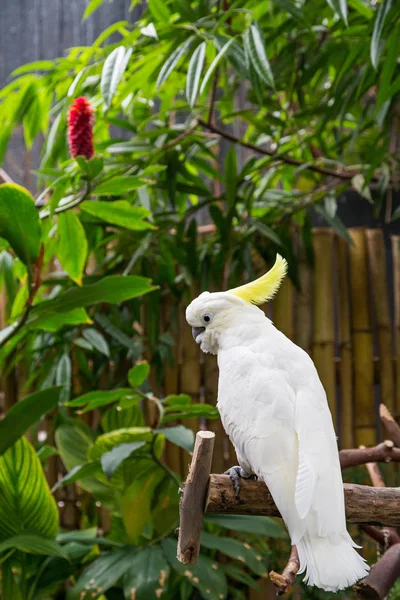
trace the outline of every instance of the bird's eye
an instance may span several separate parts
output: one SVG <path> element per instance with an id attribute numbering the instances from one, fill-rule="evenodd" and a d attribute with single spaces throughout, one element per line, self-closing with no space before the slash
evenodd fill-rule
<path id="1" fill-rule="evenodd" d="M 212 319 L 212 316 L 214 316 L 210 313 L 205 313 L 202 318 L 204 323 L 208 324 Z"/>

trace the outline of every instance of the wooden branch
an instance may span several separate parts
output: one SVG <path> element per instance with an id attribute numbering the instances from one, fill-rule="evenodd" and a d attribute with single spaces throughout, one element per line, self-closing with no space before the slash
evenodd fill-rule
<path id="1" fill-rule="evenodd" d="M 300 567 L 300 562 L 296 546 L 292 546 L 291 553 L 287 564 L 282 573 L 283 574 L 279 574 L 274 571 L 270 571 L 269 576 L 277 591 L 277 595 L 279 596 L 289 591 L 293 585 Z"/>
<path id="2" fill-rule="evenodd" d="M 400 427 L 398 423 L 397 423 L 388 409 L 384 404 L 380 404 L 380 408 L 379 411 L 381 420 L 390 438 L 396 446 L 400 448 Z"/>
<path id="3" fill-rule="evenodd" d="M 372 568 L 368 576 L 358 583 L 354 588 L 360 597 L 370 600 L 383 600 L 391 589 L 399 575 L 400 571 L 400 544 L 395 544 L 389 548 L 383 556 Z"/>
<path id="4" fill-rule="evenodd" d="M 236 499 L 232 484 L 227 475 L 218 475 L 212 474 L 210 478 L 209 489 L 205 507 L 205 513 L 237 514 L 281 516 L 270 493 L 264 483 L 259 481 L 245 480 L 241 481 L 240 498 Z M 375 488 L 353 484 L 345 484 L 344 488 L 347 520 L 353 523 L 365 523 L 390 526 L 400 526 L 400 513 L 398 509 L 400 500 L 400 488 Z"/>
<path id="5" fill-rule="evenodd" d="M 341 450 L 339 454 L 341 467 L 343 469 L 371 462 L 400 462 L 400 449 L 394 447 L 394 443 L 390 440 L 387 440 L 376 446 L 368 448 L 351 449 Z"/>
<path id="6" fill-rule="evenodd" d="M 210 431 L 199 431 L 196 436 L 196 441 L 191 464 L 180 503 L 180 525 L 178 543 L 178 560 L 185 564 L 191 565 L 196 563 L 198 557 L 200 546 L 200 539 L 203 523 L 203 517 L 211 468 L 212 455 L 214 444 L 215 434 Z"/>
<path id="7" fill-rule="evenodd" d="M 395 528 L 389 528 L 379 529 L 371 525 L 365 524 L 359 524 L 360 528 L 365 532 L 373 539 L 384 547 L 387 548 L 395 544 L 400 543 L 400 537 Z"/>

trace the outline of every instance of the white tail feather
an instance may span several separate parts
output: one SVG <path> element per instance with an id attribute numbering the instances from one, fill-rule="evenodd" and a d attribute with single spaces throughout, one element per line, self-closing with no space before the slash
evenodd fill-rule
<path id="1" fill-rule="evenodd" d="M 300 573 L 306 570 L 305 582 L 309 585 L 314 585 L 327 591 L 335 592 L 350 586 L 368 574 L 369 567 L 361 556 L 354 549 L 350 536 L 342 535 L 333 543 L 332 538 L 312 536 L 307 532 L 297 544 L 301 568 Z"/>

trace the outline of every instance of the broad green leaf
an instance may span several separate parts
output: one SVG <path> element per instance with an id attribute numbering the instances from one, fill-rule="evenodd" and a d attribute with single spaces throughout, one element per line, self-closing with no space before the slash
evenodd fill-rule
<path id="1" fill-rule="evenodd" d="M 125 598 L 135 598 L 135 600 L 150 600 L 150 598 L 160 598 L 166 586 L 170 570 L 169 566 L 159 545 L 155 545 L 139 550 L 132 560 L 132 563 L 124 575 L 123 579 L 123 583 Z"/>
<path id="2" fill-rule="evenodd" d="M 148 5 L 149 9 L 153 16 L 156 20 L 161 22 L 168 21 L 171 15 L 171 14 L 166 4 L 165 0 L 149 0 Z"/>
<path id="3" fill-rule="evenodd" d="M 161 543 L 164 554 L 171 567 L 179 573 L 191 585 L 200 591 L 202 598 L 209 600 L 224 600 L 228 596 L 227 583 L 225 575 L 218 567 L 218 563 L 205 556 L 200 554 L 197 564 L 193 566 L 184 565 L 177 560 L 177 542 L 170 538 L 163 540 Z"/>
<path id="4" fill-rule="evenodd" d="M 66 272 L 78 285 L 82 286 L 82 277 L 87 259 L 88 247 L 85 231 L 79 218 L 73 211 L 69 210 L 59 214 L 57 230 L 58 234 L 57 255 L 62 267 Z"/>
<path id="5" fill-rule="evenodd" d="M 46 461 L 52 456 L 54 456 L 58 455 L 58 451 L 52 446 L 45 444 L 37 451 L 37 455 L 40 460 L 42 465 L 45 465 Z"/>
<path id="6" fill-rule="evenodd" d="M 162 418 L 162 422 L 165 423 L 179 419 L 183 419 L 195 417 L 217 418 L 219 417 L 219 413 L 217 408 L 211 405 L 199 403 L 197 404 L 192 404 L 188 406 L 183 406 L 179 405 L 175 406 L 169 406 Z"/>
<path id="7" fill-rule="evenodd" d="M 92 322 L 87 313 L 83 308 L 77 308 L 70 311 L 56 314 L 43 315 L 33 322 L 30 328 L 35 330 L 38 329 L 48 331 L 55 332 L 62 328 L 62 327 L 83 324 L 91 324 Z"/>
<path id="8" fill-rule="evenodd" d="M 194 37 L 192 36 L 187 39 L 174 50 L 166 60 L 158 76 L 156 86 L 158 90 L 161 86 L 168 78 L 172 72 L 176 67 L 180 59 L 185 55 L 193 41 Z"/>
<path id="9" fill-rule="evenodd" d="M 231 46 L 235 42 L 235 38 L 232 38 L 226 42 L 220 50 L 217 55 L 212 62 L 203 79 L 200 89 L 200 94 L 202 94 L 206 87 L 209 80 L 222 59 L 227 52 Z"/>
<path id="10" fill-rule="evenodd" d="M 10 245 L 22 262 L 27 265 L 35 263 L 39 255 L 41 238 L 41 230 L 38 212 L 35 206 L 33 198 L 26 189 L 16 184 L 5 183 L 0 185 L 0 236 L 8 241 Z"/>
<path id="11" fill-rule="evenodd" d="M 103 4 L 104 0 L 89 0 L 89 2 L 87 6 L 83 15 L 83 20 L 87 19 L 91 14 Z"/>
<path id="12" fill-rule="evenodd" d="M 127 486 L 119 497 L 119 505 L 128 540 L 132 544 L 139 544 L 142 538 L 146 533 L 146 528 L 152 527 L 151 516 L 151 508 L 155 489 L 165 476 L 165 471 L 154 463 L 153 466 L 142 475 L 134 478 L 131 484 Z"/>
<path id="13" fill-rule="evenodd" d="M 15 404 L 8 410 L 4 419 L 0 421 L 0 455 L 10 448 L 27 430 L 30 426 L 37 422 L 41 417 L 55 407 L 58 403 L 60 398 L 61 388 L 54 387 L 29 395 Z"/>
<path id="14" fill-rule="evenodd" d="M 90 461 L 94 461 L 100 459 L 105 452 L 110 452 L 113 448 L 122 444 L 126 444 L 136 442 L 151 442 L 153 438 L 153 434 L 151 428 L 147 427 L 133 427 L 129 428 L 123 428 L 98 436 L 94 443 L 88 448 L 87 457 Z"/>
<path id="15" fill-rule="evenodd" d="M 254 23 L 246 30 L 244 37 L 244 47 L 248 62 L 252 65 L 260 78 L 264 83 L 273 88 L 275 87 L 272 71 L 266 54 L 263 40 L 258 26 Z"/>
<path id="16" fill-rule="evenodd" d="M 387 15 L 392 5 L 392 0 L 382 0 L 378 5 L 376 16 L 371 42 L 370 53 L 372 66 L 376 69 L 378 63 L 380 51 L 380 45 L 381 37 Z"/>
<path id="17" fill-rule="evenodd" d="M 11 537 L 1 543 L 0 544 L 0 553 L 10 549 L 16 549 L 29 554 L 35 554 L 51 556 L 57 556 L 68 559 L 67 554 L 61 545 L 55 541 L 31 532 L 28 531 Z"/>
<path id="18" fill-rule="evenodd" d="M 41 60 L 29 63 L 28 63 L 21 66 L 16 69 L 11 73 L 11 77 L 16 77 L 23 74 L 31 72 L 42 71 L 49 71 L 55 68 L 55 62 L 48 60 Z"/>
<path id="19" fill-rule="evenodd" d="M 122 462 L 127 458 L 131 456 L 134 452 L 144 446 L 146 442 L 142 441 L 140 442 L 133 442 L 121 444 L 115 447 L 110 451 L 102 454 L 101 459 L 101 463 L 102 469 L 108 479 L 110 479 Z"/>
<path id="20" fill-rule="evenodd" d="M 151 214 L 145 208 L 131 205 L 128 201 L 124 200 L 109 202 L 99 201 L 83 202 L 81 206 L 82 210 L 96 217 L 109 223 L 135 231 L 140 231 L 148 229 L 156 229 L 153 225 L 143 219 Z"/>
<path id="21" fill-rule="evenodd" d="M 95 560 L 85 569 L 75 585 L 69 592 L 68 596 L 69 600 L 93 600 L 94 597 L 99 597 L 99 590 L 104 594 L 109 589 L 114 586 L 129 568 L 137 550 L 127 547 L 114 551 L 108 552 Z"/>
<path id="22" fill-rule="evenodd" d="M 22 437 L 0 457 L 0 540 L 3 541 L 14 535 L 19 534 L 27 530 L 40 534 L 48 538 L 55 538 L 58 528 L 58 514 L 57 507 L 48 487 L 40 461 L 30 443 Z"/>
<path id="23" fill-rule="evenodd" d="M 82 411 L 83 413 L 117 401 L 126 396 L 131 394 L 132 392 L 130 388 L 118 388 L 110 391 L 96 390 L 85 394 L 76 398 L 68 403 L 67 406 L 77 408 L 85 407 Z"/>
<path id="24" fill-rule="evenodd" d="M 268 572 L 265 563 L 264 557 L 249 546 L 249 544 L 241 542 L 231 538 L 213 535 L 205 532 L 203 532 L 200 541 L 202 546 L 209 549 L 216 550 L 234 559 L 238 560 L 244 564 L 255 573 L 262 577 L 268 577 Z"/>
<path id="25" fill-rule="evenodd" d="M 114 49 L 104 62 L 100 84 L 100 88 L 106 109 L 110 106 L 115 93 L 125 71 L 132 53 L 132 48 L 127 49 L 123 46 L 119 46 L 118 48 Z"/>
<path id="26" fill-rule="evenodd" d="M 194 440 L 194 434 L 192 430 L 181 425 L 169 427 L 168 428 L 156 429 L 154 433 L 159 433 L 163 435 L 169 441 L 176 445 L 181 447 L 189 452 L 193 452 Z"/>
<path id="27" fill-rule="evenodd" d="M 72 369 L 71 360 L 68 354 L 63 354 L 60 359 L 57 365 L 56 372 L 56 385 L 61 387 L 60 403 L 62 404 L 67 403 L 70 397 L 71 385 L 71 377 Z"/>
<path id="28" fill-rule="evenodd" d="M 388 50 L 388 54 L 383 65 L 379 86 L 376 105 L 376 110 L 379 111 L 382 107 L 385 101 L 387 101 L 390 97 L 390 86 L 393 74 L 395 71 L 398 57 L 400 53 L 400 25 L 398 25 L 393 30 L 387 44 Z"/>
<path id="29" fill-rule="evenodd" d="M 70 471 L 75 467 L 84 465 L 87 461 L 87 451 L 94 440 L 95 434 L 87 427 L 82 424 L 77 425 L 63 425 L 57 428 L 55 435 L 56 444 L 65 467 Z M 79 481 L 81 487 L 93 494 L 95 498 L 103 503 L 105 507 L 115 510 L 115 502 L 113 490 L 105 484 L 91 476 L 89 476 Z"/>
<path id="30" fill-rule="evenodd" d="M 125 427 L 139 427 L 144 426 L 144 418 L 141 409 L 138 405 L 138 402 L 142 399 L 139 395 L 134 398 L 133 399 L 134 404 L 127 407 L 123 408 L 122 404 L 125 404 L 124 399 L 133 397 L 131 395 L 122 399 L 122 401 L 118 406 L 114 406 L 107 411 L 103 416 L 101 420 L 101 425 L 104 432 L 108 432 Z"/>
<path id="31" fill-rule="evenodd" d="M 135 176 L 119 175 L 111 178 L 106 181 L 100 183 L 93 191 L 98 195 L 120 195 L 126 193 L 143 186 L 147 184 L 144 181 Z M 91 201 L 86 201 L 80 205 L 82 209 L 84 204 L 87 206 L 94 203 Z M 138 215 L 141 213 L 138 209 Z M 131 207 L 135 209 L 139 207 Z"/>
<path id="32" fill-rule="evenodd" d="M 170 395 L 163 399 L 163 403 L 167 405 L 176 407 L 179 406 L 185 407 L 191 404 L 191 398 L 189 395 L 185 394 L 181 394 L 177 395 Z"/>
<path id="33" fill-rule="evenodd" d="M 89 477 L 94 477 L 102 472 L 101 465 L 99 461 L 95 461 L 97 462 L 88 463 L 74 467 L 61 479 L 56 482 L 52 489 L 52 493 L 53 492 L 60 487 L 65 485 L 69 485 L 75 482 L 80 481 Z"/>
<path id="34" fill-rule="evenodd" d="M 369 6 L 362 0 L 348 0 L 348 3 L 351 8 L 353 8 L 363 16 L 367 19 L 371 19 L 372 18 L 374 13 L 370 6 Z"/>
<path id="35" fill-rule="evenodd" d="M 128 371 L 128 380 L 130 385 L 134 388 L 139 386 L 148 378 L 150 371 L 150 364 L 146 361 L 141 361 Z"/>
<path id="36" fill-rule="evenodd" d="M 190 106 L 193 108 L 194 104 L 195 104 L 199 88 L 201 75 L 203 68 L 206 50 L 206 42 L 201 42 L 200 44 L 193 53 L 189 64 L 186 82 L 186 96 Z"/>
<path id="37" fill-rule="evenodd" d="M 348 15 L 347 0 L 327 0 L 327 2 L 332 9 L 343 21 L 346 25 L 347 27 L 348 23 Z"/>
<path id="38" fill-rule="evenodd" d="M 13 560 L 13 556 L 11 558 L 3 562 L 2 567 L 2 575 L 1 588 L 2 594 L 5 598 L 9 598 L 13 600 L 26 600 L 23 595 L 23 593 L 19 584 L 16 580 L 15 567 L 15 563 Z"/>
<path id="39" fill-rule="evenodd" d="M 109 358 L 110 357 L 110 353 L 109 349 L 108 344 L 103 335 L 94 328 L 87 328 L 82 332 L 82 336 L 99 352 Z"/>
<path id="40" fill-rule="evenodd" d="M 287 535 L 281 523 L 269 517 L 257 516 L 231 515 L 225 515 L 209 514 L 205 516 L 205 522 L 235 531 L 258 534 L 261 536 L 277 538 L 286 538 Z"/>
<path id="41" fill-rule="evenodd" d="M 89 306 L 103 302 L 110 303 L 119 303 L 142 295 L 152 291 L 157 288 L 150 286 L 150 280 L 143 277 L 135 276 L 125 276 L 113 275 L 104 278 L 93 284 L 85 285 L 81 287 L 72 288 L 62 293 L 53 300 L 46 300 L 35 306 L 31 314 L 30 321 L 33 322 L 37 317 L 54 312 L 66 312 L 76 308 Z"/>

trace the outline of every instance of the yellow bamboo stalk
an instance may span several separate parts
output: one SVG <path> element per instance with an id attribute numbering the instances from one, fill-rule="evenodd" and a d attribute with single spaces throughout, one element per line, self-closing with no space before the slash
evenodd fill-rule
<path id="1" fill-rule="evenodd" d="M 340 420 L 341 424 L 340 435 L 340 448 L 350 448 L 354 447 L 355 440 L 354 431 L 354 405 L 353 382 L 353 360 L 351 336 L 350 300 L 349 277 L 348 250 L 348 243 L 341 238 L 337 238 L 336 243 L 338 281 L 339 337 L 340 363 Z"/>
<path id="2" fill-rule="evenodd" d="M 287 276 L 283 281 L 283 282 L 273 302 L 273 321 L 275 326 L 283 333 L 292 340 L 294 339 L 294 289 L 292 283 Z"/>
<path id="3" fill-rule="evenodd" d="M 394 290 L 395 312 L 395 326 L 396 348 L 396 361 L 395 370 L 396 392 L 396 400 L 394 410 L 394 415 L 399 415 L 400 411 L 400 235 L 392 235 L 392 242 L 393 267 L 394 277 Z"/>
<path id="4" fill-rule="evenodd" d="M 351 271 L 350 284 L 351 294 L 353 355 L 354 359 L 355 418 L 356 439 L 357 445 L 373 446 L 376 442 L 376 435 L 374 397 L 374 372 L 373 349 L 373 339 L 369 306 L 369 288 L 367 258 L 367 248 L 365 230 L 358 228 L 351 228 L 349 231 L 354 243 L 350 248 L 350 261 Z"/>
<path id="5" fill-rule="evenodd" d="M 174 362 L 172 366 L 167 365 L 165 372 L 164 387 L 164 391 L 165 395 L 178 394 L 179 390 L 179 345 L 180 341 L 179 332 L 179 313 L 176 317 L 176 330 L 173 329 L 172 324 L 174 317 L 173 313 L 175 304 L 171 295 L 168 295 L 165 301 L 164 308 L 164 327 L 173 338 L 175 343 L 173 348 Z M 165 452 L 165 459 L 169 467 L 178 474 L 182 475 L 183 452 L 181 448 L 167 441 Z"/>
<path id="6" fill-rule="evenodd" d="M 326 392 L 335 427 L 337 422 L 336 379 L 335 348 L 334 288 L 333 267 L 333 256 L 334 234 L 332 230 L 327 228 L 316 228 L 313 233 L 313 241 L 315 257 L 315 265 L 313 291 L 314 305 L 314 324 L 313 359 L 321 380 Z"/>
<path id="7" fill-rule="evenodd" d="M 296 291 L 295 308 L 295 321 L 294 340 L 296 344 L 302 348 L 309 354 L 311 354 L 312 344 L 312 308 L 313 304 L 312 297 L 312 269 L 308 263 L 302 242 L 299 242 L 298 265 L 298 273 L 300 285 L 300 290 Z"/>
<path id="8" fill-rule="evenodd" d="M 382 230 L 378 229 L 372 230 L 366 230 L 366 234 L 372 293 L 374 302 L 375 316 L 377 331 L 377 336 L 379 355 L 380 389 L 381 402 L 387 406 L 391 412 L 394 410 L 395 403 L 394 380 L 393 357 L 393 348 L 392 325 L 389 310 L 389 305 L 388 286 L 386 272 L 386 255 L 383 234 Z"/>
<path id="9" fill-rule="evenodd" d="M 180 373 L 180 392 L 191 395 L 193 403 L 200 402 L 201 373 L 200 352 L 199 346 L 194 341 L 192 336 L 191 327 L 186 323 L 185 314 L 186 303 L 181 308 L 180 312 L 181 322 L 180 327 L 182 344 L 181 342 Z M 190 427 L 195 434 L 199 429 L 199 418 L 185 419 L 185 426 Z M 198 296 L 198 290 L 196 286 L 192 286 L 189 291 L 188 298 L 189 301 Z M 184 462 L 182 466 L 184 476 L 188 474 L 189 460 L 184 456 Z"/>

